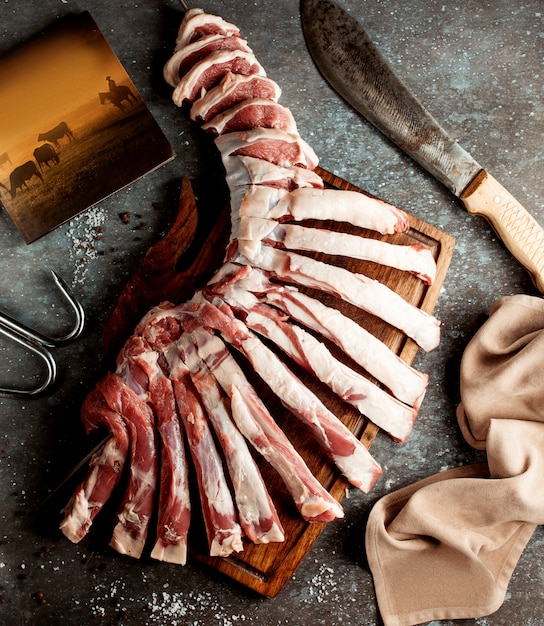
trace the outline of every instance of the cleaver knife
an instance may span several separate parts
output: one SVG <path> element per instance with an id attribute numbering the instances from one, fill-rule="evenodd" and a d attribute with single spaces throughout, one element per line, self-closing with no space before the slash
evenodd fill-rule
<path id="1" fill-rule="evenodd" d="M 361 24 L 331 0 L 301 0 L 301 21 L 308 49 L 317 67 L 330 85 L 352 106 L 385 135 L 435 177 L 459 198 L 469 213 L 485 217 L 507 248 L 529 273 L 538 290 L 544 294 L 544 232 L 537 222 L 504 187 L 483 168 L 453 139 L 445 131 L 395 73 L 370 39 Z"/>

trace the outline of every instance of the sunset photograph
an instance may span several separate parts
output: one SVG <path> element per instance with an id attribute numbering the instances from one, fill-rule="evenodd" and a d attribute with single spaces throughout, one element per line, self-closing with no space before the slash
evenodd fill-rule
<path id="1" fill-rule="evenodd" d="M 172 158 L 173 151 L 125 70 L 88 12 L 62 18 L 41 35 L 19 47 L 0 61 L 0 199 L 26 242 L 31 243 L 67 220 Z"/>

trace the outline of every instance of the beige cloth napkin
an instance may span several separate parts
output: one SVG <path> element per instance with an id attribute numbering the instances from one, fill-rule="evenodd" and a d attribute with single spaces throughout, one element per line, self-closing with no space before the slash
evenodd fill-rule
<path id="1" fill-rule="evenodd" d="M 378 501 L 371 511 L 366 532 L 367 557 L 374 581 L 379 609 L 385 626 L 407 626 L 430 621 L 481 617 L 494 612 L 501 606 L 513 571 L 536 526 L 544 522 L 544 299 L 527 295 L 516 295 L 499 299 L 493 305 L 488 318 L 466 347 L 460 365 L 461 401 L 456 415 L 466 441 L 476 448 L 486 450 L 487 463 L 457 468 L 443 472 L 387 495 Z"/>

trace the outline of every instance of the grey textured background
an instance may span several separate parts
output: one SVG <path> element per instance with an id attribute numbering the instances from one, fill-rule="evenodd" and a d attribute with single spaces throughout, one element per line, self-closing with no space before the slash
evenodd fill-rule
<path id="1" fill-rule="evenodd" d="M 67 12 L 89 10 L 124 65 L 178 155 L 175 160 L 28 247 L 24 244 L 5 211 L 0 209 L 0 308 L 36 327 L 52 331 L 68 323 L 63 308 L 45 273 L 48 266 L 63 274 L 85 306 L 89 320 L 85 334 L 74 344 L 55 352 L 61 373 L 58 387 L 44 398 L 30 401 L 0 400 L 0 623 L 8 625 L 177 624 L 232 626 L 245 624 L 373 626 L 380 623 L 364 550 L 364 525 L 372 504 L 382 495 L 433 473 L 482 458 L 463 441 L 455 422 L 459 360 L 466 343 L 480 325 L 495 298 L 516 293 L 535 293 L 527 274 L 502 247 L 484 220 L 469 217 L 455 198 L 373 129 L 326 86 L 305 50 L 296 0 L 204 0 L 199 6 L 238 25 L 270 77 L 283 87 L 282 103 L 292 109 L 301 134 L 317 152 L 323 167 L 457 237 L 455 252 L 435 313 L 443 323 L 442 344 L 431 354 L 418 353 L 415 365 L 432 376 L 429 389 L 410 441 L 400 446 L 379 434 L 372 449 L 385 474 L 369 496 L 350 491 L 344 520 L 329 524 L 286 588 L 273 600 L 263 599 L 193 562 L 182 568 L 147 560 L 133 561 L 112 552 L 98 529 L 79 545 L 72 545 L 58 532 L 58 508 L 33 509 L 89 448 L 77 414 L 84 395 L 103 372 L 100 332 L 126 280 L 137 268 L 147 248 L 166 231 L 175 212 L 181 176 L 189 175 L 200 197 L 220 199 L 225 192 L 220 162 L 211 141 L 170 102 L 170 89 L 162 82 L 162 65 L 169 56 L 182 13 L 179 3 L 158 0 L 81 2 L 2 0 L 0 6 L 0 53 L 5 53 Z M 395 68 L 452 135 L 544 224 L 543 144 L 544 118 L 543 85 L 544 24 L 542 0 L 477 0 L 343 0 L 342 5 L 359 18 Z M 544 624 L 543 535 L 539 527 L 516 568 L 504 605 L 492 616 L 458 623 L 488 626 Z M 4 369 L 25 369 L 6 347 L 0 353 Z M 118 218 L 122 212 L 132 213 L 127 225 Z"/>

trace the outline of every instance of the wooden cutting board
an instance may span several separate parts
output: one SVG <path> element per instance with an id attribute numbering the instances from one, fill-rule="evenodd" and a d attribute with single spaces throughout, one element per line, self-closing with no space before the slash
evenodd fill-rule
<path id="1" fill-rule="evenodd" d="M 178 216 L 169 233 L 149 250 L 140 269 L 126 286 L 106 328 L 104 340 L 107 354 L 114 356 L 142 316 L 152 306 L 166 300 L 179 303 L 191 297 L 196 289 L 205 283 L 222 262 L 230 231 L 230 218 L 228 206 L 223 210 L 203 246 L 192 255 L 190 263 L 180 271 L 179 263 L 191 248 L 197 225 L 197 207 L 189 181 L 183 179 Z M 194 505 L 195 516 L 190 533 L 190 552 L 193 557 L 264 596 L 276 596 L 304 558 L 323 529 L 324 524 L 309 524 L 302 519 L 274 470 L 261 459 L 257 460 L 285 530 L 286 540 L 280 544 L 256 545 L 246 541 L 243 552 L 226 558 L 208 557 L 202 520 L 198 518 L 198 506 Z M 405 272 L 363 261 L 314 255 L 318 259 L 338 264 L 383 282 L 411 303 L 429 313 L 433 311 L 453 253 L 454 237 L 410 215 L 410 228 L 406 233 L 384 236 L 341 224 L 331 223 L 317 223 L 333 229 L 356 233 L 401 244 L 422 243 L 431 249 L 437 263 L 437 277 L 432 287 Z M 341 502 L 348 484 L 308 435 L 306 429 L 279 402 L 248 367 L 245 372 L 278 422 L 318 479 L 337 500 Z M 378 319 L 332 297 L 320 295 L 320 300 L 342 310 L 383 341 L 407 363 L 411 363 L 418 349 L 417 345 L 402 333 Z M 369 448 L 380 430 L 317 381 L 292 363 L 288 363 L 293 370 L 350 429 Z M 319 167 L 318 171 L 328 186 L 365 192 Z M 334 347 L 328 346 L 340 359 L 341 353 Z"/>

